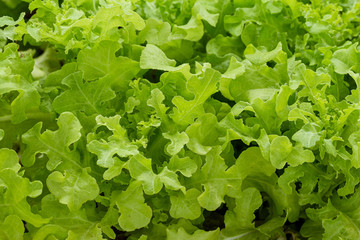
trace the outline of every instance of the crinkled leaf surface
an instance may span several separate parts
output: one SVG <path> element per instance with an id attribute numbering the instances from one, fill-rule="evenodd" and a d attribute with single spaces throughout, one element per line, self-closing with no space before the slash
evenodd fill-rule
<path id="1" fill-rule="evenodd" d="M 33 128 L 23 135 L 24 143 L 28 145 L 25 151 L 22 159 L 22 163 L 30 166 L 34 163 L 36 153 L 44 153 L 48 156 L 49 160 L 46 167 L 50 170 L 54 170 L 60 163 L 69 164 L 81 169 L 79 155 L 76 151 L 71 151 L 68 146 L 78 141 L 81 136 L 80 129 L 82 128 L 77 118 L 72 113 L 66 112 L 61 114 L 58 120 L 59 129 L 55 131 L 46 130 L 45 132 L 41 133 L 42 124 L 40 123 L 36 124 Z"/>
<path id="2" fill-rule="evenodd" d="M 65 171 L 64 175 L 57 171 L 52 172 L 47 179 L 47 185 L 50 191 L 54 196 L 58 198 L 60 203 L 67 205 L 71 211 L 79 209 L 82 205 L 84 203 L 89 200 L 93 200 L 97 196 L 99 192 L 99 188 L 96 182 L 96 180 L 89 175 L 85 169 L 81 172 L 70 172 Z"/>
<path id="3" fill-rule="evenodd" d="M 41 215 L 47 217 L 51 219 L 49 223 L 41 227 L 34 235 L 34 239 L 55 238 L 82 239 L 98 239 L 102 236 L 101 231 L 98 221 L 89 219 L 89 207 L 82 209 L 70 212 L 68 208 L 64 205 L 59 203 L 55 196 L 50 194 L 43 197 L 41 204 Z"/>
<path id="4" fill-rule="evenodd" d="M 206 69 L 202 76 L 199 78 L 196 76 L 192 76 L 188 79 L 187 84 L 187 88 L 194 96 L 193 100 L 186 101 L 183 97 L 179 96 L 175 96 L 172 101 L 176 107 L 174 111 L 174 115 L 172 117 L 174 121 L 180 124 L 191 123 L 195 117 L 199 116 L 200 114 L 204 112 L 202 104 L 214 93 L 217 91 L 217 86 L 220 79 L 220 73 L 215 70 L 211 69 Z"/>
<path id="5" fill-rule="evenodd" d="M 96 119 L 98 127 L 105 126 L 114 133 L 105 141 L 104 139 L 90 141 L 87 146 L 88 150 L 98 156 L 97 164 L 102 167 L 109 169 L 104 172 L 104 179 L 111 179 L 116 176 L 120 174 L 125 163 L 115 156 L 124 157 L 128 157 L 134 155 L 138 153 L 137 147 L 135 144 L 131 143 L 126 134 L 126 130 L 119 125 L 120 116 L 116 116 L 108 118 L 99 115 Z"/>
<path id="6" fill-rule="evenodd" d="M 18 96 L 14 99 L 9 99 L 11 106 L 11 111 L 12 115 L 11 119 L 13 123 L 19 123 L 27 119 L 26 113 L 29 109 L 38 107 L 40 103 L 40 96 L 36 88 L 37 82 L 33 82 L 33 80 L 31 76 L 31 72 L 34 64 L 34 60 L 31 57 L 30 53 L 25 53 L 21 56 L 18 51 L 18 46 L 15 44 L 10 44 L 4 47 L 4 51 L 0 53 L 0 61 L 1 65 L 0 70 L 0 95 L 14 91 L 18 92 Z M 25 59 L 21 59 L 21 57 Z"/>
<path id="7" fill-rule="evenodd" d="M 24 232 L 25 230 L 23 224 L 23 223 L 19 217 L 15 215 L 10 215 L 5 218 L 5 219 L 0 225 L 1 226 L 0 235 L 3 239 L 10 239 L 19 240 L 23 239 Z"/>
<path id="8" fill-rule="evenodd" d="M 70 111 L 74 112 L 79 111 L 84 111 L 88 115 L 102 112 L 102 104 L 107 101 L 115 97 L 114 93 L 111 89 L 106 79 L 102 79 L 98 81 L 84 84 L 83 81 L 81 72 L 76 72 L 66 77 L 62 82 L 70 88 L 56 98 L 53 102 L 53 106 L 56 111 L 60 113 L 63 112 Z"/>
<path id="9" fill-rule="evenodd" d="M 312 239 L 359 239 L 358 207 L 360 178 L 360 105 L 359 2 L 352 0 L 303 1 L 289 0 L 176 0 L 97 0 L 0 0 L 0 239 L 95 239 L 229 239 Z"/>
<path id="10" fill-rule="evenodd" d="M 20 166 L 17 155 L 13 150 L 5 149 L 0 149 L 0 187 L 1 191 L 0 198 L 0 208 L 1 210 L 0 217 L 5 220 L 2 224 L 9 227 L 7 230 L 2 232 L 3 235 L 12 237 L 11 233 L 18 237 L 23 235 L 15 229 L 11 229 L 10 223 L 12 222 L 18 226 L 20 219 L 26 221 L 35 226 L 39 227 L 48 222 L 49 219 L 43 218 L 39 215 L 32 212 L 31 207 L 26 198 L 30 197 L 34 198 L 38 196 L 42 193 L 43 184 L 39 181 L 30 181 L 19 174 Z"/>
<path id="11" fill-rule="evenodd" d="M 132 231 L 136 229 L 144 227 L 148 225 L 150 221 L 152 215 L 152 211 L 150 207 L 144 202 L 143 191 L 140 182 L 134 182 L 125 190 L 127 191 L 119 192 L 117 191 L 113 192 L 112 199 L 117 206 L 120 212 L 119 223 L 122 229 L 128 231 Z"/>

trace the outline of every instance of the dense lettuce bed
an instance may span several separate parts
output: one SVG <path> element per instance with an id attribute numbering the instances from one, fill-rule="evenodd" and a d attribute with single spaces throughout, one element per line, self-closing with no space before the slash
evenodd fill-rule
<path id="1" fill-rule="evenodd" d="M 351 240 L 360 239 L 360 74 L 359 34 L 360 30 L 360 3 L 355 0 L 151 0 L 0 0 L 0 169 L 0 239 L 70 240 L 113 239 L 169 240 L 256 239 L 336 239 Z"/>

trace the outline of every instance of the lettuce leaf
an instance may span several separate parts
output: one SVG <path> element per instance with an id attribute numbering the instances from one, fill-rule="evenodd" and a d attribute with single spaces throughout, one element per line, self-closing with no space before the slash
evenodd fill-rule
<path id="1" fill-rule="evenodd" d="M 287 239 L 359 239 L 360 133 L 360 86 L 359 23 L 360 3 L 352 0 L 320 0 L 316 1 L 284 0 L 175 0 L 0 0 L 0 239 L 172 239 Z"/>

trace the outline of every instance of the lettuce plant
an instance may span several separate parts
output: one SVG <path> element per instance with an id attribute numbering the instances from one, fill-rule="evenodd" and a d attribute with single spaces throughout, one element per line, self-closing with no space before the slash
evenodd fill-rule
<path id="1" fill-rule="evenodd" d="M 232 0 L 0 0 L 0 239 L 70 240 L 87 239 L 157 239 L 231 240 L 304 239 L 351 240 L 360 239 L 360 121 L 360 63 L 359 42 L 360 2 L 352 0 Z"/>

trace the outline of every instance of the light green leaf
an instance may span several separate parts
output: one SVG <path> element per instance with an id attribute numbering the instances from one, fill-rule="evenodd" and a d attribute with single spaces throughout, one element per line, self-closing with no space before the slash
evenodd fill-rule
<path id="1" fill-rule="evenodd" d="M 33 82 L 31 75 L 34 63 L 30 52 L 24 52 L 21 58 L 18 49 L 18 44 L 13 43 L 6 46 L 0 54 L 0 95 L 2 95 L 14 91 L 19 92 L 15 99 L 10 99 L 7 101 L 11 102 L 11 110 L 12 116 L 11 120 L 15 125 L 27 119 L 26 112 L 32 109 L 37 109 L 40 103 L 40 96 L 36 88 L 38 84 L 37 82 Z"/>
<path id="2" fill-rule="evenodd" d="M 227 172 L 233 181 L 229 182 L 229 190 L 227 194 L 229 196 L 235 198 L 241 193 L 242 189 L 242 181 L 249 176 L 254 178 L 267 177 L 273 175 L 276 169 L 270 162 L 264 158 L 259 147 L 251 147 L 241 152 L 241 153 L 233 166 L 228 169 Z"/>
<path id="3" fill-rule="evenodd" d="M 167 189 L 173 190 L 177 190 L 182 189 L 180 190 L 185 191 L 185 189 L 181 184 L 178 179 L 178 175 L 174 172 L 170 170 L 166 167 L 164 167 L 164 168 L 158 175 L 158 176 L 160 179 L 160 180 L 164 185 Z"/>
<path id="4" fill-rule="evenodd" d="M 88 174 L 87 170 L 84 169 L 82 172 L 77 172 L 69 170 L 64 172 L 64 174 L 57 171 L 51 173 L 48 177 L 46 182 L 49 189 L 52 194 L 58 199 L 60 203 L 65 204 L 69 207 L 70 211 L 78 210 L 86 201 L 92 200 L 96 198 L 99 193 L 99 188 L 97 183 L 95 179 Z"/>
<path id="5" fill-rule="evenodd" d="M 219 126 L 216 116 L 212 114 L 207 113 L 199 117 L 196 122 L 191 125 L 186 129 L 186 133 L 189 137 L 189 141 L 186 145 L 189 149 L 195 153 L 202 155 L 206 154 L 211 150 L 213 146 L 216 146 L 221 143 L 220 138 L 225 136 L 225 129 Z"/>
<path id="6" fill-rule="evenodd" d="M 91 49 L 84 49 L 79 52 L 78 57 L 78 66 L 79 70 L 83 71 L 84 75 L 83 76 L 86 81 L 94 80 L 102 77 L 106 77 L 108 84 L 116 85 L 122 89 L 127 89 L 129 81 L 137 74 L 140 69 L 138 62 L 135 61 L 123 56 L 119 57 L 115 57 L 115 52 L 120 48 L 119 44 L 109 41 L 102 41 L 96 46 Z"/>
<path id="7" fill-rule="evenodd" d="M 143 184 L 143 188 L 145 193 L 149 195 L 152 195 L 157 193 L 161 190 L 162 186 L 162 183 L 155 173 L 153 172 L 152 167 L 151 159 L 145 158 L 142 154 L 138 154 L 130 158 L 128 165 L 131 176 Z"/>
<path id="8" fill-rule="evenodd" d="M 231 57 L 229 66 L 225 73 L 222 76 L 221 81 L 220 79 L 219 89 L 223 96 L 230 100 L 234 100 L 234 99 L 230 92 L 230 88 L 229 87 L 232 80 L 233 79 L 235 79 L 245 73 L 245 67 L 242 62 L 239 62 L 235 57 Z"/>
<path id="9" fill-rule="evenodd" d="M 145 27 L 139 34 L 139 38 L 141 42 L 146 41 L 148 44 L 161 45 L 168 42 L 169 37 L 171 32 L 171 27 L 169 23 L 160 21 L 153 18 L 150 18 L 145 21 L 146 23 Z"/>
<path id="10" fill-rule="evenodd" d="M 176 107 L 172 116 L 172 119 L 177 123 L 182 125 L 186 125 L 192 123 L 194 118 L 200 116 L 204 113 L 203 104 L 208 98 L 218 90 L 218 82 L 220 81 L 221 75 L 218 71 L 209 68 L 208 67 L 200 78 L 194 75 L 189 78 L 187 84 L 187 88 L 195 97 L 191 100 L 186 100 L 180 96 L 175 96 L 172 101 Z"/>
<path id="11" fill-rule="evenodd" d="M 210 1 L 201 1 L 202 0 L 195 2 L 195 3 L 192 9 L 192 13 L 195 15 L 197 15 L 201 16 L 201 18 L 208 22 L 211 26 L 216 27 L 219 17 L 219 13 L 214 13 L 212 12 L 220 10 L 216 8 L 219 6 L 215 6 L 214 2 L 216 3 L 216 1 L 212 2 Z"/>
<path id="12" fill-rule="evenodd" d="M 208 152 L 206 156 L 206 162 L 196 174 L 194 174 L 190 181 L 195 183 L 198 181 L 203 187 L 203 191 L 198 198 L 198 202 L 200 203 L 200 206 L 210 211 L 213 211 L 219 207 L 224 201 L 224 196 L 228 193 L 229 189 L 227 188 L 238 185 L 241 185 L 241 178 L 237 175 L 234 176 L 234 173 L 229 169 L 228 171 L 224 159 L 220 157 L 221 148 L 217 147 Z"/>
<path id="13" fill-rule="evenodd" d="M 76 72 L 77 70 L 77 63 L 73 62 L 72 63 L 68 63 L 63 66 L 62 67 L 62 68 L 56 71 L 50 73 L 45 80 L 44 84 L 45 84 L 46 87 L 56 87 L 60 86 L 62 81 L 68 76 Z"/>
<path id="14" fill-rule="evenodd" d="M 143 69 L 154 69 L 166 71 L 173 71 L 177 69 L 175 66 L 176 65 L 176 61 L 168 58 L 162 50 L 154 45 L 148 43 L 142 52 L 140 59 L 140 67 Z"/>
<path id="15" fill-rule="evenodd" d="M 262 203 L 262 199 L 260 193 L 257 189 L 253 188 L 248 188 L 243 191 L 239 197 L 235 199 L 236 207 L 232 211 L 228 211 L 225 215 L 225 221 L 226 231 L 228 231 L 236 229 L 239 234 L 249 232 L 255 229 L 255 225 L 253 222 L 255 218 L 254 211 L 260 207 Z"/>
<path id="16" fill-rule="evenodd" d="M 357 191 L 354 195 L 349 198 L 342 198 L 336 197 L 331 201 L 328 202 L 323 208 L 317 209 L 310 208 L 306 210 L 307 215 L 315 224 L 320 223 L 325 231 L 322 236 L 325 240 L 336 239 L 344 239 L 348 240 L 353 239 L 360 237 L 359 228 L 359 215 L 358 211 L 359 207 L 359 194 Z"/>
<path id="17" fill-rule="evenodd" d="M 17 40 L 21 40 L 24 33 L 25 34 L 26 33 L 25 28 L 24 30 L 23 25 L 25 13 L 23 12 L 20 13 L 21 9 L 17 14 L 14 15 L 19 18 L 15 21 L 12 17 L 4 15 L 5 14 L 3 13 L 8 14 L 9 9 L 8 9 L 3 5 L 2 4 L 2 9 L 4 9 L 1 17 L 0 18 L 0 40 L 2 40 L 6 43 L 6 39 L 14 41 Z M 2 0 L 6 2 L 4 3 L 7 4 L 15 8 L 18 3 L 17 1 Z M 3 47 L 3 44 L 1 44 L 1 47 Z"/>
<path id="18" fill-rule="evenodd" d="M 184 132 L 179 133 L 179 132 L 174 133 L 176 134 L 163 133 L 164 138 L 168 139 L 172 142 L 166 146 L 166 152 L 173 156 L 180 152 L 183 148 L 185 144 L 186 144 L 189 142 L 189 138 L 187 134 Z"/>
<path id="19" fill-rule="evenodd" d="M 265 129 L 267 134 L 272 134 L 270 133 L 279 134 L 280 132 L 281 125 L 283 121 L 287 120 L 286 115 L 282 118 L 277 114 L 276 109 L 276 108 L 278 104 L 277 100 L 277 96 L 276 94 L 272 96 L 272 98 L 265 101 L 259 98 L 254 99 L 252 106 L 257 117 L 257 119 L 260 125 Z"/>
<path id="20" fill-rule="evenodd" d="M 244 178 L 247 176 L 255 175 L 253 176 L 260 175 L 271 176 L 275 171 L 276 169 L 272 166 L 270 162 L 265 159 L 264 158 L 261 153 L 260 149 L 257 147 L 250 147 L 241 153 L 235 164 L 235 165 L 232 170 L 241 171 L 240 174 Z"/>
<path id="21" fill-rule="evenodd" d="M 287 162 L 291 166 L 297 166 L 306 162 L 312 162 L 315 160 L 315 156 L 313 155 L 312 151 L 308 150 L 304 150 L 301 146 L 297 146 L 293 147 L 290 141 L 287 137 L 283 136 L 279 136 L 272 140 L 270 147 L 270 160 L 273 166 L 279 169 L 283 168 Z"/>
<path id="22" fill-rule="evenodd" d="M 12 150 L 4 148 L 2 149 L 0 149 L 0 171 L 4 169 L 11 169 L 17 172 L 19 171 L 21 167 L 19 163 L 19 158 L 16 152 Z"/>
<path id="23" fill-rule="evenodd" d="M 144 29 L 145 25 L 145 21 L 142 19 L 140 15 L 133 11 L 128 9 L 123 13 L 125 13 L 122 17 L 126 22 L 131 23 L 133 24 L 136 30 L 140 30 Z"/>
<path id="24" fill-rule="evenodd" d="M 319 109 L 322 114 L 325 110 L 325 101 L 319 97 L 324 95 L 327 86 L 330 86 L 331 82 L 331 78 L 329 74 L 322 71 L 315 72 L 311 70 L 306 68 L 305 64 L 299 64 L 295 69 L 291 78 L 289 85 L 292 89 L 298 88 L 299 85 L 304 85 L 303 89 L 298 92 L 299 97 L 306 97 L 310 99 Z"/>
<path id="25" fill-rule="evenodd" d="M 196 231 L 192 234 L 187 233 L 183 228 L 181 228 L 172 230 L 167 229 L 167 239 L 180 240 L 184 239 L 195 240 L 217 240 L 219 237 L 220 230 L 218 229 L 211 231 L 198 230 Z"/>
<path id="26" fill-rule="evenodd" d="M 41 134 L 42 123 L 40 122 L 23 135 L 23 142 L 27 145 L 22 157 L 22 163 L 27 166 L 33 165 L 35 160 L 35 155 L 38 153 L 44 153 L 48 156 L 49 160 L 46 167 L 51 171 L 58 167 L 60 164 L 69 165 L 81 169 L 80 162 L 80 158 L 78 152 L 69 150 L 69 146 L 79 140 L 81 136 L 80 130 L 82 128 L 77 118 L 72 113 L 66 112 L 59 115 L 58 122 L 59 129 L 55 131 L 47 130 Z"/>
<path id="27" fill-rule="evenodd" d="M 306 124 L 298 131 L 292 136 L 292 139 L 300 143 L 305 147 L 309 148 L 314 147 L 319 140 L 320 140 L 320 136 L 316 128 L 313 124 L 309 123 L 307 124 Z"/>
<path id="28" fill-rule="evenodd" d="M 191 177 L 192 174 L 196 172 L 197 168 L 197 166 L 194 160 L 193 160 L 189 157 L 180 158 L 178 155 L 173 155 L 175 156 L 172 156 L 168 165 L 168 168 L 173 171 L 177 171 L 181 172 L 184 176 L 189 177 Z"/>
<path id="29" fill-rule="evenodd" d="M 175 218 L 183 218 L 192 220 L 197 218 L 200 217 L 201 213 L 201 208 L 199 204 L 197 199 L 201 193 L 200 191 L 194 188 L 187 190 L 185 194 L 182 192 L 175 192 L 170 195 L 171 206 L 170 211 L 170 215 Z"/>
<path id="30" fill-rule="evenodd" d="M 201 20 L 201 16 L 195 16 L 193 15 L 189 21 L 184 25 L 177 26 L 177 25 L 174 26 L 172 32 L 170 39 L 175 39 L 173 40 L 179 39 L 183 39 L 191 41 L 199 41 L 202 37 L 204 33 L 204 27 Z"/>
<path id="31" fill-rule="evenodd" d="M 229 67 L 223 75 L 223 77 L 229 78 L 231 79 L 235 79 L 243 74 L 244 74 L 245 70 L 245 65 L 241 62 L 240 62 L 234 57 L 232 57 L 230 61 Z M 221 89 L 221 84 L 220 86 L 220 91 Z M 229 90 L 228 88 L 227 90 Z"/>
<path id="32" fill-rule="evenodd" d="M 275 59 L 282 51 L 282 45 L 280 42 L 275 49 L 271 51 L 267 51 L 266 49 L 258 49 L 256 48 L 251 44 L 247 46 L 244 52 L 245 57 L 251 62 L 256 65 L 260 65 L 264 64 L 269 61 Z"/>
<path id="33" fill-rule="evenodd" d="M 118 223 L 119 213 L 117 209 L 114 208 L 116 207 L 109 207 L 109 208 L 105 215 L 101 220 L 101 228 L 103 232 L 104 233 L 109 237 L 113 239 L 117 238 L 116 237 L 116 235 L 113 229 L 111 228 L 112 226 L 117 224 Z"/>
<path id="34" fill-rule="evenodd" d="M 0 189 L 3 189 L 0 195 L 0 218 L 4 219 L 7 216 L 14 214 L 23 220 L 37 227 L 39 227 L 49 221 L 49 219 L 41 217 L 41 216 L 32 212 L 31 207 L 28 201 L 27 202 L 27 197 L 31 197 L 33 198 L 37 197 L 42 193 L 42 189 L 43 185 L 40 181 L 36 181 L 30 182 L 29 179 L 20 176 L 17 172 L 12 169 L 7 168 L 0 170 Z M 17 157 L 13 156 L 11 160 L 19 159 Z"/>
<path id="35" fill-rule="evenodd" d="M 229 83 L 229 91 L 232 97 L 237 101 L 245 101 L 252 102 L 258 98 L 262 99 L 267 100 L 273 96 L 275 92 L 279 89 L 279 84 L 281 83 L 282 77 L 276 70 L 265 65 L 259 65 L 261 66 L 254 65 L 246 66 L 245 70 L 246 69 L 244 73 L 240 75 Z"/>
<path id="36" fill-rule="evenodd" d="M 355 132 L 350 135 L 348 140 L 352 147 L 352 156 L 351 158 L 352 166 L 356 168 L 360 168 L 360 132 Z"/>
<path id="37" fill-rule="evenodd" d="M 93 23 L 93 27 L 94 31 L 98 34 L 100 39 L 102 40 L 107 38 L 111 33 L 115 29 L 119 27 L 125 27 L 126 23 L 122 17 L 120 16 L 125 15 L 123 10 L 122 10 L 120 6 L 111 6 L 107 7 L 104 7 L 99 9 L 94 17 Z"/>
<path id="38" fill-rule="evenodd" d="M 277 115 L 282 119 L 288 119 L 290 108 L 288 105 L 289 98 L 293 92 L 289 86 L 285 85 L 284 85 L 282 86 L 281 87 L 279 93 L 276 97 L 276 103 L 275 110 Z"/>
<path id="39" fill-rule="evenodd" d="M 20 218 L 18 216 L 14 215 L 8 215 L 2 223 L 0 221 L 0 238 L 4 240 L 22 240 L 25 230 L 24 225 Z"/>
<path id="40" fill-rule="evenodd" d="M 155 110 L 157 115 L 162 121 L 161 125 L 165 125 L 165 127 L 168 127 L 167 124 L 171 124 L 168 122 L 170 121 L 168 116 L 167 113 L 166 113 L 169 108 L 164 105 L 163 102 L 165 98 L 165 97 L 161 90 L 157 88 L 151 91 L 151 98 L 147 100 L 147 105 L 153 107 Z"/>
<path id="41" fill-rule="evenodd" d="M 119 191 L 114 191 L 112 194 L 112 200 L 117 206 L 121 214 L 119 218 L 119 223 L 121 228 L 127 231 L 132 231 L 136 229 L 142 228 L 148 225 L 152 216 L 152 210 L 145 202 L 144 204 L 144 200 L 141 183 L 137 181 L 131 183 L 126 190 L 121 192 Z"/>
<path id="42" fill-rule="evenodd" d="M 346 74 L 350 72 L 351 71 L 356 71 L 356 72 L 360 70 L 360 54 L 357 50 L 357 43 L 355 43 L 345 49 L 342 49 L 335 51 L 331 60 L 336 72 L 340 74 Z"/>
<path id="43" fill-rule="evenodd" d="M 135 97 L 130 97 L 127 100 L 126 104 L 125 102 L 125 110 L 127 113 L 131 113 L 133 112 L 135 107 L 140 105 L 140 100 L 138 99 L 133 98 Z"/>
<path id="44" fill-rule="evenodd" d="M 278 216 L 282 215 L 284 210 L 288 212 L 288 219 L 293 219 L 295 222 L 299 216 L 300 208 L 298 205 L 298 198 L 296 194 L 286 194 L 277 186 L 278 178 L 275 173 L 275 169 L 269 161 L 264 159 L 260 150 L 258 147 L 251 147 L 242 152 L 234 165 L 227 171 L 232 176 L 234 181 L 227 195 L 236 198 L 242 192 L 244 188 L 252 187 L 257 189 L 261 192 L 265 192 L 271 197 L 272 201 L 270 208 Z M 278 229 L 279 225 L 276 225 L 275 229 Z M 239 180 L 237 181 L 233 178 L 238 178 Z"/>
<path id="45" fill-rule="evenodd" d="M 303 149 L 303 147 L 297 145 L 293 147 L 292 151 L 289 156 L 288 155 L 287 161 L 290 166 L 297 166 L 306 162 L 313 162 L 315 161 L 315 157 L 313 152 L 312 151 Z"/>
<path id="46" fill-rule="evenodd" d="M 163 183 L 167 189 L 175 190 L 183 189 L 183 187 L 178 180 L 178 176 L 175 172 L 171 171 L 166 167 L 158 174 L 155 174 L 152 169 L 151 159 L 145 158 L 142 154 L 138 154 L 130 158 L 128 165 L 129 170 L 132 177 L 136 179 L 140 182 L 142 182 L 144 191 L 146 194 L 151 195 L 158 193 L 162 189 Z"/>
<path id="47" fill-rule="evenodd" d="M 82 73 L 80 72 L 76 72 L 69 75 L 61 82 L 66 85 L 71 89 L 65 91 L 54 99 L 53 104 L 54 109 L 59 113 L 67 111 L 75 112 L 76 111 L 84 111 L 88 115 L 96 113 L 104 112 L 102 109 L 102 104 L 107 101 L 115 97 L 115 93 L 111 89 L 106 79 L 100 79 L 100 80 L 88 83 L 83 84 Z"/>
<path id="48" fill-rule="evenodd" d="M 17 24 L 24 18 L 25 14 L 26 13 L 21 13 L 18 19 L 18 20 L 15 21 L 12 17 L 6 16 L 4 16 L 0 17 L 0 27 L 15 25 Z"/>
<path id="49" fill-rule="evenodd" d="M 293 147 L 289 139 L 285 136 L 279 136 L 272 140 L 270 147 L 270 160 L 273 166 L 279 169 L 283 168 L 286 163 L 287 156 L 292 152 Z"/>
<path id="50" fill-rule="evenodd" d="M 43 197 L 41 201 L 41 207 L 40 214 L 46 217 L 51 219 L 49 223 L 43 226 L 34 233 L 33 240 L 54 239 L 70 239 L 68 240 L 84 239 L 95 240 L 103 238 L 99 224 L 97 220 L 93 219 L 89 219 L 89 213 L 94 210 L 90 207 L 86 207 L 79 210 L 73 211 L 71 213 L 67 206 L 62 204 L 56 199 L 54 195 L 50 194 Z"/>
<path id="51" fill-rule="evenodd" d="M 138 153 L 137 146 L 129 140 L 125 129 L 120 125 L 120 121 L 121 117 L 118 115 L 108 118 L 100 115 L 96 117 L 97 127 L 106 126 L 113 134 L 106 139 L 96 140 L 90 141 L 87 145 L 88 150 L 98 156 L 97 164 L 102 167 L 108 168 L 104 174 L 104 179 L 109 180 L 119 175 L 126 164 L 115 156 L 117 155 L 122 158 L 132 156 Z"/>

